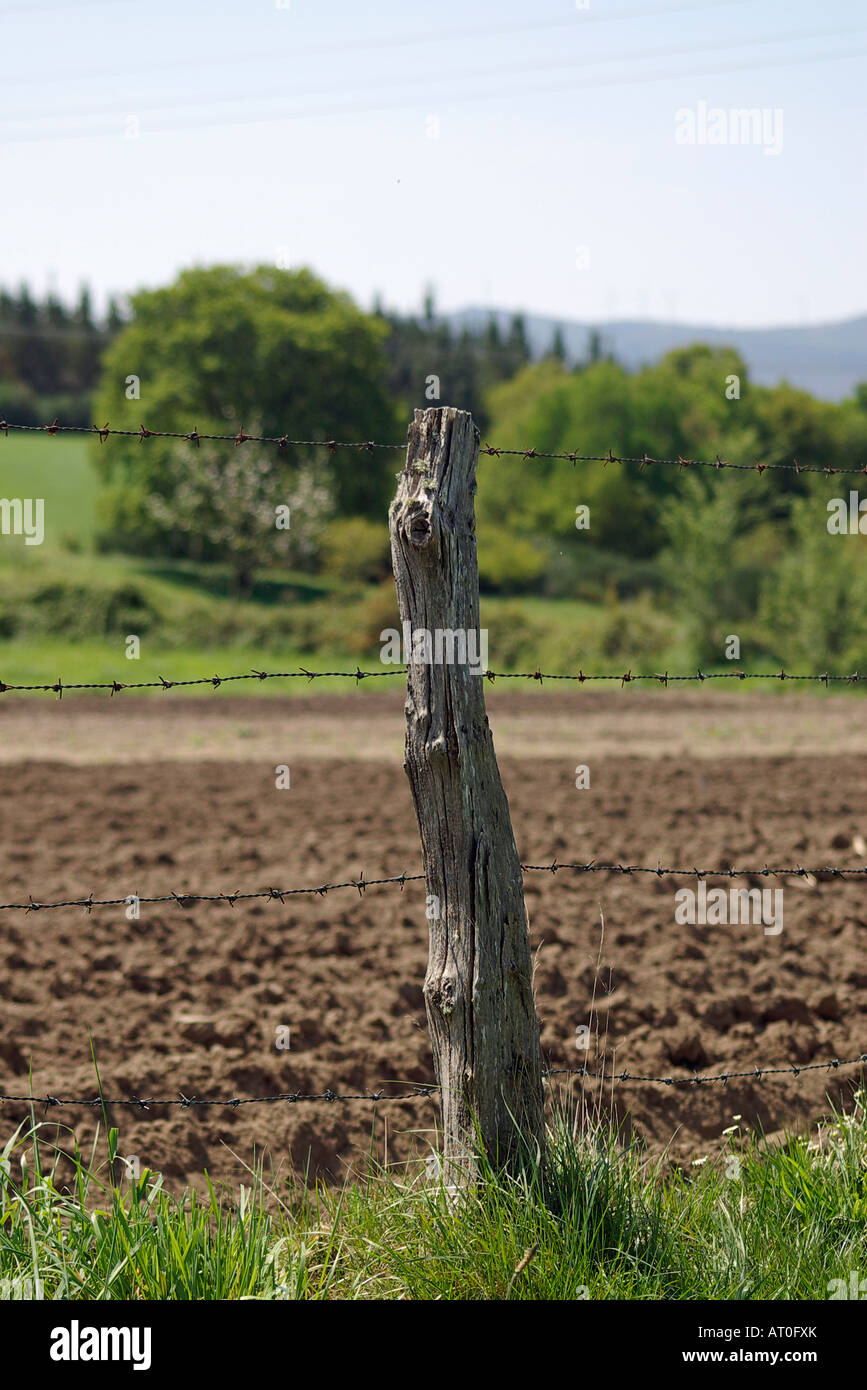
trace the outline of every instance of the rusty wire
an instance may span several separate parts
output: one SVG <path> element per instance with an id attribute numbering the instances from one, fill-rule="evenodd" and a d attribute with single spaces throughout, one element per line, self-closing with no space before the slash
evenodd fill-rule
<path id="1" fill-rule="evenodd" d="M 81 908 L 89 915 L 94 908 L 126 906 L 133 902 L 139 905 L 172 904 L 185 909 L 197 903 L 225 903 L 233 907 L 239 902 L 258 900 L 280 901 L 297 896 L 325 896 L 331 891 L 354 888 L 362 899 L 368 888 L 390 885 L 403 887 L 408 883 L 425 881 L 425 874 L 420 872 L 368 879 L 362 870 L 358 877 L 311 886 L 281 889 L 270 887 L 258 890 L 208 893 L 176 891 L 155 895 L 127 894 L 121 897 L 95 898 L 92 893 L 84 897 L 39 902 L 29 894 L 26 902 L 0 902 L 0 911 L 20 910 L 26 913 L 67 908 Z M 710 868 L 630 865 L 617 862 L 579 861 L 559 862 L 555 859 L 548 864 L 520 863 L 522 873 L 608 873 L 621 876 L 648 875 L 656 877 L 687 877 L 699 880 L 719 878 L 797 878 L 817 881 L 821 878 L 843 879 L 867 876 L 867 865 L 850 867 L 828 866 L 809 868 L 799 865 L 787 867 L 756 866 L 750 867 L 716 867 Z"/>
<path id="2" fill-rule="evenodd" d="M 864 678 L 857 671 L 848 675 L 824 673 L 790 673 L 785 671 L 749 673 L 739 669 L 723 672 L 703 672 L 700 668 L 693 674 L 672 674 L 668 672 L 644 673 L 633 673 L 631 669 L 621 673 L 587 674 L 581 670 L 577 673 L 547 673 L 537 667 L 534 671 L 516 672 L 505 672 L 486 671 L 485 676 L 492 684 L 496 679 L 511 680 L 532 680 L 541 684 L 545 681 L 575 681 L 581 684 L 591 682 L 619 681 L 622 686 L 639 681 L 654 682 L 664 687 L 677 682 L 685 683 L 729 679 L 743 681 L 754 680 L 805 681 L 825 684 L 836 683 L 855 684 Z"/>
<path id="3" fill-rule="evenodd" d="M 349 442 L 338 441 L 331 438 L 308 440 L 291 439 L 286 436 L 266 436 L 247 434 L 241 426 L 236 434 L 200 433 L 196 426 L 190 432 L 152 430 L 141 424 L 138 430 L 111 428 L 108 421 L 102 426 L 67 426 L 59 424 L 56 418 L 52 424 L 36 425 L 24 425 L 12 423 L 4 418 L 0 420 L 0 432 L 8 436 L 9 430 L 42 433 L 52 436 L 62 433 L 96 434 L 102 444 L 112 435 L 137 438 L 141 443 L 150 438 L 167 438 L 190 442 L 198 446 L 203 441 L 229 442 L 237 447 L 249 442 L 273 443 L 282 448 L 293 447 L 323 447 L 334 453 L 338 449 L 362 450 L 372 453 L 377 449 L 406 449 L 406 443 L 395 444 L 379 443 L 375 441 Z"/>
<path id="4" fill-rule="evenodd" d="M 72 1098 L 0 1095 L 0 1101 L 37 1104 L 49 1109 L 70 1105 L 91 1107 L 123 1106 L 144 1112 L 155 1106 L 239 1108 L 251 1104 L 404 1100 L 430 1097 L 442 1088 L 427 1082 L 398 1095 L 387 1095 L 381 1090 L 342 1095 L 329 1088 L 320 1093 L 290 1092 L 251 1098 L 208 1099 L 180 1094 L 179 1098 Z M 0 909 L 30 912 L 71 907 L 92 908 L 172 902 L 183 908 L 198 902 L 235 902 L 256 899 L 280 900 L 305 893 L 323 896 L 332 890 L 353 887 L 361 898 L 368 887 L 422 881 L 425 874 L 402 875 L 366 880 L 362 871 L 358 878 L 312 887 L 212 894 L 178 893 L 150 896 L 134 894 L 112 899 L 79 898 L 48 902 L 2 903 Z M 200 434 L 196 426 L 189 433 L 152 430 L 143 425 L 137 430 L 62 425 L 26 426 L 0 419 L 0 431 L 8 436 L 9 429 L 28 432 L 96 434 L 103 444 L 111 434 L 137 438 L 141 444 L 151 437 L 171 438 L 199 445 L 202 440 L 230 442 L 236 447 L 252 442 L 307 448 L 352 449 L 373 453 L 377 449 L 404 449 L 405 444 L 290 439 L 286 436 L 248 435 L 241 426 L 236 435 Z M 867 474 L 867 465 L 841 468 L 803 465 L 795 458 L 791 464 L 734 463 L 720 459 L 660 459 L 649 456 L 619 457 L 610 450 L 604 455 L 499 448 L 486 443 L 479 452 L 489 457 L 518 457 L 525 462 L 538 459 L 639 465 L 642 470 L 654 464 L 684 468 L 699 467 L 747 472 L 784 471 L 798 473 Z M 708 869 L 575 862 L 558 864 L 556 860 L 549 864 L 521 864 L 522 872 L 599 872 L 704 878 L 721 877 L 847 877 L 867 874 L 867 867 L 780 868 Z M 311 672 L 303 668 L 292 672 L 255 671 L 230 676 L 141 682 L 93 682 L 14 685 L 0 681 L 0 691 L 53 692 L 61 699 L 65 689 L 101 689 L 116 694 L 125 689 L 186 687 L 205 684 L 215 689 L 226 683 L 254 680 L 336 677 L 360 680 L 407 673 L 405 666 L 379 671 Z M 867 1063 L 867 1052 L 855 1058 L 802 1065 L 759 1067 L 746 1071 L 682 1077 L 660 1077 L 621 1072 L 592 1071 L 585 1067 L 544 1069 L 542 1077 L 568 1076 L 622 1083 L 698 1086 L 738 1079 L 756 1082 L 773 1075 L 798 1076 L 807 1071 L 836 1069 Z M 637 681 L 653 681 L 666 687 L 671 683 L 725 679 L 754 680 L 768 679 L 855 683 L 862 679 L 857 671 L 850 675 L 728 672 L 685 675 L 620 673 L 616 674 L 544 673 L 538 668 L 524 673 L 485 672 L 488 679 L 570 680 L 579 682 L 620 680 L 621 686 Z"/>
<path id="5" fill-rule="evenodd" d="M 42 425 L 20 425 L 0 417 L 0 431 L 7 435 L 10 430 L 43 433 L 53 436 L 62 433 L 96 434 L 102 444 L 112 435 L 137 438 L 140 443 L 150 438 L 167 438 L 190 442 L 198 446 L 203 440 L 225 442 L 238 446 L 248 442 L 275 444 L 279 447 L 328 448 L 332 454 L 338 449 L 365 451 L 372 454 L 377 450 L 405 450 L 407 443 L 385 443 L 374 441 L 337 441 L 332 438 L 308 440 L 291 439 L 286 436 L 266 436 L 246 434 L 241 426 L 236 434 L 200 433 L 196 426 L 189 432 L 150 429 L 143 424 L 137 429 L 112 428 L 108 421 L 102 426 L 65 426 L 55 422 Z M 753 463 L 739 463 L 723 460 L 718 454 L 715 459 L 659 458 L 650 455 L 618 456 L 610 449 L 604 454 L 588 455 L 573 451 L 549 452 L 531 447 L 524 449 L 508 449 L 485 443 L 479 453 L 491 457 L 517 457 L 524 461 L 547 460 L 589 463 L 636 465 L 642 470 L 653 465 L 682 469 L 695 467 L 744 472 L 793 472 L 797 474 L 852 475 L 867 474 L 867 464 L 850 467 L 840 467 L 803 464 L 795 457 L 791 463 L 762 463 L 756 458 Z"/>
<path id="6" fill-rule="evenodd" d="M 815 466 L 802 464 L 796 457 L 789 463 L 762 463 L 756 458 L 752 464 L 731 462 L 723 459 L 718 455 L 713 460 L 684 458 L 680 455 L 675 458 L 657 458 L 644 453 L 639 456 L 617 456 L 609 449 L 605 455 L 583 455 L 576 451 L 546 452 L 532 447 L 525 449 L 507 449 L 485 444 L 480 450 L 481 454 L 496 457 L 517 457 L 524 461 L 539 459 L 569 461 L 574 465 L 580 462 L 597 462 L 606 466 L 610 463 L 636 465 L 642 470 L 652 465 L 675 467 L 679 470 L 696 467 L 763 474 L 765 472 L 793 472 L 797 474 L 818 473 L 828 475 L 851 474 L 867 474 L 867 464 L 854 467 Z"/>
<path id="7" fill-rule="evenodd" d="M 685 1077 L 668 1076 L 664 1077 L 639 1075 L 625 1071 L 592 1071 L 586 1068 L 559 1068 L 546 1070 L 543 1074 L 546 1078 L 561 1075 L 575 1076 L 609 1081 L 674 1085 L 700 1086 L 704 1084 L 720 1083 L 725 1084 L 730 1080 L 745 1079 L 756 1081 L 772 1075 L 790 1075 L 799 1076 L 802 1072 L 824 1069 L 835 1070 L 843 1067 L 867 1063 L 867 1053 L 863 1053 L 857 1057 L 844 1060 L 834 1058 L 824 1062 L 800 1065 L 792 1064 L 784 1066 L 761 1066 L 755 1064 L 753 1070 L 724 1072 L 711 1075 L 696 1075 Z"/>
<path id="8" fill-rule="evenodd" d="M 230 675 L 168 680 L 161 675 L 155 680 L 136 682 L 122 682 L 115 680 L 107 682 L 94 681 L 65 684 L 60 676 L 54 683 L 42 683 L 16 684 L 0 681 L 0 695 L 11 691 L 26 692 L 53 692 L 61 699 L 64 692 L 71 690 L 108 690 L 112 696 L 128 689 L 161 689 L 165 691 L 177 688 L 196 686 L 209 686 L 216 689 L 225 684 L 239 682 L 305 678 L 310 682 L 320 678 L 340 678 L 354 680 L 358 685 L 362 680 L 406 674 L 406 667 L 396 667 L 374 671 L 363 671 L 357 667 L 355 671 L 322 671 L 312 672 L 302 667 L 292 671 L 268 672 L 255 670 L 250 672 Z"/>
<path id="9" fill-rule="evenodd" d="M 405 1094 L 386 1096 L 383 1091 L 352 1094 L 340 1094 L 328 1088 L 320 1093 L 285 1092 L 274 1095 L 248 1098 L 212 1099 L 186 1096 L 180 1094 L 179 1098 L 145 1098 L 135 1097 L 114 1099 L 101 1095 L 90 1098 L 61 1098 L 50 1095 L 42 1097 L 27 1095 L 16 1096 L 0 1094 L 0 1102 L 34 1103 L 53 1108 L 68 1105 L 78 1105 L 94 1108 L 105 1106 L 125 1106 L 145 1112 L 153 1106 L 176 1106 L 182 1110 L 200 1107 L 207 1107 L 239 1109 L 243 1105 L 309 1102 L 404 1100 L 424 1097 L 440 1089 L 437 1085 L 420 1084 Z"/>
<path id="10" fill-rule="evenodd" d="M 257 900 L 283 901 L 288 897 L 304 895 L 324 896 L 331 891 L 354 887 L 361 898 L 368 887 L 399 884 L 402 889 L 405 883 L 424 880 L 424 874 L 404 874 L 381 878 L 365 879 L 363 869 L 358 878 L 326 883 L 320 886 L 285 889 L 269 887 L 263 890 L 210 893 L 172 892 L 150 896 L 131 893 L 116 898 L 96 899 L 91 893 L 87 897 L 38 903 L 30 895 L 27 903 L 0 903 L 0 911 L 21 909 L 30 912 L 80 906 L 89 914 L 93 908 L 126 906 L 132 901 L 138 904 L 152 904 L 173 903 L 184 909 L 195 903 L 222 902 L 234 907 L 237 902 Z"/>
<path id="11" fill-rule="evenodd" d="M 301 666 L 297 670 L 271 672 L 259 670 L 229 675 L 168 680 L 161 675 L 150 681 L 110 681 L 64 682 L 60 677 L 54 682 L 20 684 L 0 681 L 0 694 L 11 692 L 30 693 L 37 692 L 56 693 L 60 699 L 67 690 L 106 690 L 113 696 L 125 690 L 186 688 L 196 686 L 205 686 L 217 689 L 226 684 L 253 681 L 306 679 L 309 683 L 322 678 L 352 679 L 357 684 L 368 679 L 406 675 L 409 668 L 400 664 L 386 669 L 376 670 L 311 671 Z M 537 666 L 534 671 L 510 672 L 486 670 L 484 676 L 491 683 L 499 680 L 530 680 L 542 685 L 545 681 L 596 682 L 618 682 L 623 686 L 637 682 L 653 682 L 663 687 L 676 683 L 703 683 L 707 681 L 731 679 L 743 682 L 758 680 L 814 682 L 828 686 L 833 683 L 853 685 L 865 679 L 858 671 L 847 674 L 770 672 L 747 672 L 739 669 L 725 672 L 705 672 L 700 669 L 691 674 L 617 672 L 613 673 L 562 673 L 544 672 Z"/>
<path id="12" fill-rule="evenodd" d="M 285 1092 L 259 1097 L 204 1098 L 179 1094 L 178 1098 L 134 1097 L 111 1098 L 100 1093 L 93 1097 L 68 1097 L 0 1094 L 0 1102 L 23 1103 L 43 1106 L 46 1110 L 67 1106 L 82 1106 L 93 1109 L 112 1106 L 123 1106 L 142 1112 L 158 1106 L 189 1110 L 195 1108 L 225 1108 L 235 1110 L 247 1105 L 264 1104 L 324 1102 L 328 1103 L 363 1101 L 375 1103 L 383 1101 L 404 1101 L 431 1097 L 443 1088 L 434 1082 L 417 1084 L 400 1094 L 388 1094 L 383 1090 L 343 1094 L 329 1088 L 319 1093 Z M 608 1082 L 700 1087 L 705 1084 L 726 1083 L 732 1080 L 747 1080 L 755 1084 L 770 1076 L 789 1075 L 796 1077 L 808 1071 L 821 1070 L 833 1071 L 867 1063 L 867 1052 L 848 1059 L 833 1058 L 823 1062 L 780 1066 L 754 1066 L 752 1070 L 724 1072 L 710 1075 L 672 1076 L 649 1076 L 626 1071 L 594 1071 L 587 1068 L 547 1068 L 542 1071 L 543 1080 L 558 1076 L 571 1076 Z M 385 1085 L 407 1085 L 407 1082 L 386 1082 Z"/>

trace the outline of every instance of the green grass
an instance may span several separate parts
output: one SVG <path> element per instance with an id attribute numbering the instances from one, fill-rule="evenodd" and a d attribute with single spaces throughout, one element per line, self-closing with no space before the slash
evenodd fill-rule
<path id="1" fill-rule="evenodd" d="M 372 641 L 380 626 L 366 615 L 367 600 L 342 584 L 293 572 L 263 575 L 253 597 L 243 602 L 231 596 L 229 574 L 220 568 L 140 560 L 132 557 L 55 552 L 6 540 L 0 547 L 0 678 L 10 683 L 41 684 L 62 677 L 64 682 L 175 679 L 267 669 L 271 670 L 380 668 L 378 645 Z M 243 693 L 283 693 L 307 685 L 303 681 L 264 686 L 258 683 L 231 688 Z M 140 638 L 140 659 L 126 657 L 126 638 L 131 634 Z M 345 688 L 345 682 L 330 681 L 316 688 Z M 9 546 L 19 545 L 14 557 Z"/>
<path id="2" fill-rule="evenodd" d="M 331 577 L 273 569 L 260 573 L 252 597 L 242 602 L 234 596 L 228 567 L 94 552 L 98 482 L 89 461 L 87 439 L 10 435 L 0 439 L 0 495 L 46 498 L 46 534 L 43 546 L 26 546 L 21 536 L 0 536 L 0 679 L 11 684 L 127 680 L 182 679 L 263 669 L 379 669 L 380 631 L 398 623 L 393 583 L 361 588 Z M 489 664 L 496 670 L 607 673 L 627 670 L 693 672 L 697 664 L 684 611 L 662 592 L 619 599 L 609 590 L 600 602 L 566 598 L 481 596 L 481 625 L 489 631 Z M 762 634 L 745 635 L 744 670 L 779 669 L 779 658 L 764 650 Z M 305 681 L 232 685 L 225 689 L 266 696 L 304 691 Z M 125 639 L 130 633 L 141 638 L 141 660 L 126 660 Z M 316 689 L 346 689 L 346 681 L 330 680 Z M 380 689 L 391 683 L 377 680 L 362 684 L 363 690 Z M 721 661 L 704 669 L 731 670 L 730 662 Z M 767 681 L 751 689 L 775 689 Z"/>
<path id="3" fill-rule="evenodd" d="M 393 585 L 356 587 L 331 579 L 291 571 L 262 573 L 252 596 L 242 602 L 232 595 L 229 572 L 222 567 L 28 547 L 17 537 L 0 541 L 0 679 L 12 684 L 41 684 L 62 677 L 65 682 L 176 679 L 257 669 L 380 670 L 380 631 L 399 624 Z M 678 630 L 672 619 L 654 617 L 642 600 L 599 606 L 578 601 L 482 597 L 481 622 L 489 631 L 489 663 L 499 670 L 534 669 L 539 662 L 546 670 L 609 669 L 612 662 L 659 658 L 657 664 L 675 669 L 686 650 L 669 640 Z M 232 688 L 264 694 L 282 693 L 290 685 L 259 684 Z M 127 635 L 141 638 L 141 659 L 131 662 L 125 656 Z M 363 688 L 381 688 L 379 680 Z"/>
<path id="4" fill-rule="evenodd" d="M 0 679 L 13 683 L 133 679 L 123 648 L 127 633 L 142 637 L 142 657 L 135 667 L 138 679 L 173 678 L 257 668 L 374 669 L 379 666 L 379 631 L 398 622 L 392 584 L 361 590 L 331 577 L 272 570 L 260 574 L 253 596 L 242 604 L 234 597 L 228 567 L 93 552 L 99 482 L 88 459 L 92 442 L 83 438 L 11 435 L 0 441 L 0 496 L 45 497 L 45 544 L 27 547 L 22 537 L 0 537 Z M 490 631 L 490 660 L 499 669 L 523 669 L 528 661 L 556 670 L 653 655 L 673 665 L 686 653 L 678 623 L 653 611 L 646 600 L 630 600 L 614 606 L 562 599 L 482 597 L 481 621 Z M 268 695 L 290 687 L 260 684 L 249 689 Z"/>
<path id="5" fill-rule="evenodd" d="M 44 498 L 45 502 L 45 549 L 57 552 L 68 542 L 86 549 L 91 543 L 96 527 L 96 498 L 100 483 L 90 464 L 87 438 L 74 436 L 65 437 L 10 433 L 0 437 L 0 496 L 11 497 Z M 8 546 L 9 542 L 4 538 L 0 544 Z"/>
<path id="6" fill-rule="evenodd" d="M 125 658 L 122 641 L 62 643 L 54 641 L 29 642 L 0 642 L 0 678 L 11 685 L 20 684 L 49 685 L 61 678 L 65 686 L 79 682 L 109 683 L 113 682 L 158 681 L 160 676 L 169 681 L 248 673 L 259 670 L 299 672 L 302 667 L 308 670 L 354 671 L 360 658 L 337 650 L 319 650 L 314 660 L 310 652 L 287 647 L 278 650 L 224 645 L 166 647 L 145 645 L 139 661 Z M 213 694 L 282 698 L 310 693 L 311 683 L 300 674 L 291 680 L 247 681 L 225 685 Z M 401 674 L 356 684 L 344 678 L 327 676 L 315 682 L 316 693 L 394 689 L 401 686 Z M 195 686 L 189 689 L 174 687 L 173 695 L 200 696 L 211 693 L 211 686 Z M 125 698 L 144 699 L 161 697 L 162 689 L 135 691 Z M 382 669 L 378 662 L 361 660 L 362 669 Z M 17 698 L 7 693 L 5 700 Z"/>
<path id="7" fill-rule="evenodd" d="M 158 1174 L 112 1182 L 110 1161 L 118 1151 L 118 1131 L 109 1131 L 106 1158 L 84 1157 L 73 1147 L 74 1178 L 62 1187 L 56 1158 L 38 1123 L 21 1126 L 0 1155 L 0 1292 L 4 1298 L 141 1299 L 675 1299 L 824 1300 L 831 1284 L 867 1267 L 867 1125 L 862 1092 L 850 1116 L 839 1115 L 810 1142 L 794 1137 L 776 1145 L 742 1131 L 735 1120 L 715 1159 L 680 1170 L 599 1129 L 576 1137 L 568 1116 L 560 1114 L 552 1133 L 546 1181 L 532 1163 L 520 1178 L 506 1179 L 485 1168 L 479 1183 L 456 1199 L 441 1183 L 409 1169 L 387 1171 L 374 1165 L 340 1189 L 267 1182 L 259 1167 L 232 1200 L 208 1186 L 207 1198 L 168 1194 Z"/>

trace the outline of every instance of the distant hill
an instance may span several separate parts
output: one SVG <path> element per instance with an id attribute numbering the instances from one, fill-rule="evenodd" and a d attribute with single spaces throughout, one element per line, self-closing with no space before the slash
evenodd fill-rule
<path id="1" fill-rule="evenodd" d="M 747 362 L 753 382 L 772 386 L 784 379 L 820 398 L 837 401 L 851 395 L 856 384 L 867 380 L 867 315 L 836 323 L 768 329 L 719 328 L 654 321 L 617 321 L 581 323 L 528 314 L 524 316 L 528 340 L 535 357 L 549 350 L 556 327 L 560 327 L 569 363 L 586 360 L 589 332 L 596 330 L 601 336 L 604 353 L 611 353 L 630 371 L 652 362 L 671 349 L 697 342 L 735 347 Z M 510 312 L 470 308 L 443 316 L 458 332 L 465 326 L 475 329 L 487 323 L 492 312 L 504 331 L 514 316 Z"/>

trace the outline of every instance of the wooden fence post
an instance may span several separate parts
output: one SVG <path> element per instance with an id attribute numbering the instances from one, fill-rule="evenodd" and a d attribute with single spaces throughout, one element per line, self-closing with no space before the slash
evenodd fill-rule
<path id="1" fill-rule="evenodd" d="M 437 1081 L 441 1085 L 445 1160 L 449 1182 L 473 1177 L 477 1134 L 489 1159 L 499 1168 L 517 1169 L 528 1149 L 544 1152 L 544 1109 L 540 1039 L 532 987 L 532 970 L 521 868 L 485 708 L 483 673 L 488 653 L 479 626 L 479 594 L 474 509 L 479 436 L 470 414 L 451 408 L 418 409 L 409 430 L 406 464 L 389 514 L 392 556 L 408 673 L 405 760 L 420 830 L 427 888 L 430 949 L 424 989 Z"/>

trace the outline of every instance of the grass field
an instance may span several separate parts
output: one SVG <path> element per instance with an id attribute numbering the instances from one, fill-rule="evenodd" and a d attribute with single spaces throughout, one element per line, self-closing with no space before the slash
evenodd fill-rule
<path id="1" fill-rule="evenodd" d="M 91 544 L 96 527 L 96 497 L 100 483 L 89 462 L 89 445 L 85 438 L 76 436 L 54 437 L 16 433 L 0 437 L 0 495 L 8 497 L 29 497 L 45 499 L 46 550 L 60 550 L 67 541 L 85 549 Z M 4 538 L 4 548 L 9 544 Z"/>
<path id="2" fill-rule="evenodd" d="M 867 1120 L 861 1093 L 842 1115 L 771 1142 L 736 1112 L 688 1157 L 650 1150 L 599 1122 L 555 1112 L 547 1174 L 530 1162 L 523 1179 L 509 1181 L 490 1173 L 458 1202 L 420 1167 L 366 1165 L 335 1188 L 249 1168 L 231 1151 L 233 1177 L 202 1192 L 152 1170 L 127 1179 L 118 1155 L 139 1143 L 104 1120 L 92 1150 L 78 1153 L 74 1135 L 32 1117 L 0 1147 L 0 1297 L 100 1299 L 827 1299 L 832 1289 L 867 1267 Z M 13 683 L 175 679 L 260 669 L 377 667 L 377 632 L 394 621 L 391 584 L 361 592 L 348 585 L 289 571 L 262 574 L 252 601 L 236 601 L 225 569 L 96 553 L 96 485 L 83 439 L 0 439 L 0 495 L 46 497 L 46 545 L 26 548 L 19 538 L 0 538 L 0 678 Z M 569 600 L 484 598 L 481 623 L 491 629 L 490 663 L 504 669 L 616 669 L 642 660 L 650 668 L 690 669 L 689 651 L 677 618 L 642 599 L 593 605 Z M 147 746 L 152 730 L 105 726 L 105 711 L 7 696 L 2 711 L 8 756 L 43 759 L 47 750 L 95 764 L 94 743 L 118 762 Z M 669 763 L 693 764 L 711 742 L 789 756 L 766 732 L 766 715 L 720 705 L 709 728 L 707 687 L 695 712 L 656 727 L 657 703 L 622 694 L 632 711 L 614 735 L 619 753 L 628 735 L 646 757 L 664 735 Z M 135 779 L 124 773 L 113 829 L 87 811 L 77 779 L 73 799 L 86 827 L 98 823 L 100 869 L 114 833 L 113 875 L 130 849 L 142 851 L 148 814 L 172 824 L 172 853 L 182 855 L 184 816 L 171 817 L 151 795 L 134 810 Z M 530 738 L 561 739 L 563 770 L 576 759 L 572 687 L 559 687 L 569 704 L 538 717 L 499 715 L 498 742 L 542 776 Z M 261 704 L 255 713 L 224 711 L 234 730 L 217 729 L 205 750 L 214 757 L 243 744 L 247 761 L 268 768 L 283 758 L 288 729 L 269 727 Z M 346 713 L 328 713 L 337 735 L 377 762 L 400 759 L 401 721 L 389 709 L 357 730 Z M 848 705 L 820 723 L 788 693 L 787 719 L 775 733 L 805 747 L 832 735 L 847 751 Z M 644 786 L 655 785 L 656 768 L 629 778 L 597 820 L 605 849 Z M 684 804 L 699 807 L 697 824 L 669 829 L 674 845 L 720 823 L 716 791 L 697 784 Z M 195 791 L 194 741 L 209 737 L 195 706 L 184 705 L 184 769 L 166 783 Z M 611 756 L 613 745 L 587 690 L 580 756 Z M 365 774 L 315 803 L 346 821 Z M 305 694 L 305 681 L 226 687 L 239 694 Z M 92 999 L 68 1006 L 75 1030 L 112 993 L 98 981 Z M 260 792 L 225 821 L 263 842 L 249 808 L 262 802 Z M 613 903 L 626 950 L 640 920 L 633 905 Z M 321 834 L 303 803 L 292 834 L 279 823 L 280 865 L 298 825 Z M 835 787 L 833 817 L 810 816 L 822 852 L 839 820 Z M 207 814 L 242 780 L 220 767 Z M 188 816 L 194 834 L 188 863 L 202 868 L 204 831 Z M 39 970 L 9 966 L 15 978 L 47 984 L 51 962 Z M 291 733 L 298 750 L 317 732 L 299 717 Z M 179 974 L 165 942 L 152 969 Z M 636 970 L 636 996 L 646 1003 L 652 973 Z M 756 833 L 744 850 L 761 860 L 771 851 Z M 211 915 L 194 941 L 197 962 L 201 935 L 216 949 Z M 127 635 L 141 636 L 141 657 L 126 660 Z M 554 781 L 529 800 L 550 810 Z M 377 802 L 365 844 L 383 834 Z M 421 957 L 395 971 L 401 983 L 421 969 Z M 166 736 L 179 742 L 181 714 L 168 717 Z M 563 976 L 580 995 L 580 973 L 565 962 Z M 364 691 L 400 687 L 400 678 L 362 685 Z M 653 805 L 638 818 L 663 834 Z M 499 682 L 489 703 L 518 688 L 518 683 Z M 400 839 L 394 824 L 384 837 L 393 856 Z M 376 908 L 375 940 L 383 941 L 383 908 Z M 244 1036 L 262 1008 L 248 1004 Z M 554 929 L 567 933 L 569 916 L 560 909 Z M 783 775 L 775 768 L 766 780 L 770 795 Z M 28 847 L 44 836 L 40 833 L 21 832 Z M 727 1093 L 726 1109 L 745 1108 Z M 213 836 L 220 853 L 228 830 Z"/>
<path id="3" fill-rule="evenodd" d="M 41 546 L 27 546 L 21 536 L 0 536 L 0 677 L 11 684 L 55 681 L 176 679 L 257 669 L 379 669 L 381 631 L 398 623 L 392 582 L 358 587 L 328 576 L 274 569 L 261 571 L 252 597 L 242 602 L 234 596 L 228 567 L 101 553 L 95 550 L 98 487 L 84 438 L 7 437 L 0 453 L 0 495 L 45 498 L 45 540 Z M 687 655 L 676 621 L 654 613 L 649 603 L 636 600 L 606 606 L 571 600 L 484 597 L 481 624 L 489 630 L 489 664 L 510 671 L 527 659 L 553 669 L 597 657 L 599 661 L 654 654 L 675 664 Z M 142 655 L 133 663 L 126 657 L 126 637 L 139 636 Z M 256 686 L 257 693 L 275 694 L 274 686 Z"/>
<path id="4" fill-rule="evenodd" d="M 171 680 L 260 669 L 379 669 L 381 630 L 398 625 L 392 581 L 361 587 L 333 577 L 290 570 L 262 570 L 250 599 L 238 601 L 227 566 L 101 553 L 93 546 L 98 527 L 98 487 L 85 438 L 10 437 L 0 440 L 0 496 L 45 497 L 45 540 L 41 546 L 26 546 L 21 536 L 0 536 L 0 678 L 11 684 L 93 681 Z M 622 599 L 610 592 L 599 601 L 531 596 L 481 596 L 481 622 L 489 636 L 489 665 L 497 670 L 600 671 L 627 669 L 693 671 L 696 664 L 679 606 L 649 592 Z M 773 669 L 773 661 L 754 640 L 742 665 L 748 670 Z M 249 690 L 265 696 L 304 689 L 303 683 L 253 685 Z M 140 638 L 140 658 L 127 660 L 126 637 Z M 339 680 L 316 688 L 342 688 Z"/>
<path id="5" fill-rule="evenodd" d="M 697 1300 L 817 1300 L 845 1296 L 867 1261 L 867 1127 L 862 1096 L 852 1116 L 839 1118 L 809 1142 L 794 1139 L 774 1146 L 745 1132 L 733 1116 L 723 1157 L 713 1165 L 699 1157 L 689 1170 L 669 1168 L 603 1130 L 575 1139 L 565 1115 L 554 1129 L 547 1175 L 531 1162 L 522 1178 L 506 1179 L 487 1170 L 479 1186 L 456 1200 L 440 1180 L 380 1168 L 338 1190 L 296 1186 L 255 1171 L 237 1193 L 168 1195 L 158 1175 L 118 1176 L 119 1132 L 109 1129 L 103 1153 L 78 1154 L 74 1186 L 61 1190 L 54 1180 L 54 1157 L 35 1122 L 9 1138 L 0 1158 L 0 1292 L 5 1299 L 144 1299 Z"/>

